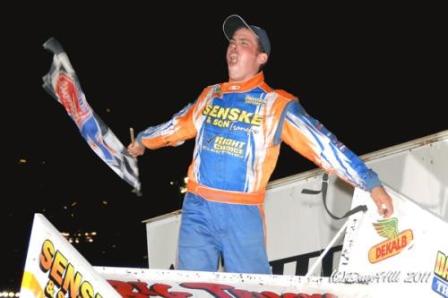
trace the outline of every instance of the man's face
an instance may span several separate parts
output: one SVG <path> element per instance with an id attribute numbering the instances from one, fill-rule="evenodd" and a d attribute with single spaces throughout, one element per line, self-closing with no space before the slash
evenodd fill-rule
<path id="1" fill-rule="evenodd" d="M 229 81 L 242 82 L 248 80 L 258 72 L 261 65 L 267 61 L 267 53 L 261 53 L 258 46 L 258 41 L 256 35 L 250 30 L 246 28 L 239 28 L 234 34 L 228 45 L 226 57 L 228 68 Z"/>

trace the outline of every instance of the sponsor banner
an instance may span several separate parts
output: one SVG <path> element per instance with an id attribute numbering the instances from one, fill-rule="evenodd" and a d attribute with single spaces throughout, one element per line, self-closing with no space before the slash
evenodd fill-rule
<path id="1" fill-rule="evenodd" d="M 37 213 L 34 217 L 33 226 L 30 239 L 24 272 L 21 285 L 20 297 L 25 298 L 34 297 L 45 298 L 77 297 L 82 298 L 108 298 L 121 297 L 116 292 L 91 266 L 60 233 L 48 222 L 44 216 Z"/>
<path id="2" fill-rule="evenodd" d="M 355 297 L 366 297 L 364 296 L 356 296 L 355 292 L 362 293 L 363 285 L 353 285 L 353 287 L 329 283 L 328 278 L 313 277 L 307 278 L 296 276 L 280 276 L 256 274 L 240 274 L 220 272 L 205 272 L 174 270 L 164 270 L 125 268 L 102 267 L 94 267 L 123 297 L 229 297 L 311 297 L 315 298 L 324 297 L 330 298 L 337 297 L 346 297 L 341 293 L 353 293 Z"/>
<path id="3" fill-rule="evenodd" d="M 60 233 L 51 224 L 42 214 L 35 214 L 21 287 L 20 297 L 25 298 L 35 297 L 58 298 L 67 297 L 92 298 L 137 297 L 141 298 L 148 297 L 249 297 L 253 294 L 259 293 L 258 297 L 279 297 L 283 294 L 292 297 L 321 297 L 339 297 L 333 293 L 332 285 L 328 283 L 328 279 L 295 277 L 291 278 L 268 275 L 260 275 L 161 270 L 129 268 L 92 267 Z"/>
<path id="4" fill-rule="evenodd" d="M 263 297 L 270 298 L 291 297 L 314 298 L 324 297 L 328 298 L 339 297 L 401 297 L 405 295 L 420 295 L 425 294 L 418 283 L 411 284 L 395 283 L 379 279 L 375 281 L 381 285 L 363 282 L 367 277 L 359 274 L 327 277 L 312 277 L 277 275 L 243 274 L 216 272 L 203 272 L 130 268 L 92 267 L 58 231 L 41 214 L 36 214 L 33 225 L 21 289 L 20 297 L 25 298 L 35 297 L 60 298 L 64 297 L 91 298 L 103 298 L 125 297 L 130 298 L 161 297 L 211 297 L 230 298 Z M 446 254 L 438 254 L 436 270 L 441 277 L 433 282 L 435 288 L 440 289 L 446 274 Z"/>
<path id="5" fill-rule="evenodd" d="M 136 159 L 131 157 L 127 152 L 127 150 L 111 130 L 99 117 L 93 110 L 88 103 L 84 93 L 81 88 L 80 83 L 67 55 L 64 51 L 62 47 L 56 39 L 52 38 L 44 43 L 44 47 L 53 53 L 53 61 L 50 70 L 43 78 L 43 88 L 61 104 L 63 105 L 66 111 L 76 124 L 81 134 L 91 148 L 115 173 L 132 186 L 137 194 L 139 194 L 141 186 L 139 179 L 139 174 Z"/>
<path id="6" fill-rule="evenodd" d="M 94 267 L 123 297 L 137 297 L 141 298 L 152 297 L 208 297 L 231 298 L 247 298 L 251 297 L 268 298 L 294 297 L 307 298 L 328 298 L 341 297 L 345 298 L 368 297 L 425 297 L 426 291 L 416 284 L 406 284 L 398 282 L 390 282 L 379 280 L 374 283 L 367 283 L 363 281 L 367 276 L 356 274 L 330 278 L 326 277 L 311 277 L 278 275 L 240 274 L 220 272 L 204 272 L 186 271 L 103 267 Z"/>
<path id="7" fill-rule="evenodd" d="M 330 278 L 343 280 L 345 275 L 355 274 L 366 277 L 364 282 L 375 282 L 379 281 L 393 283 L 401 283 L 417 285 L 426 290 L 425 297 L 448 297 L 448 239 L 446 235 L 448 224 L 438 216 L 426 210 L 404 196 L 387 187 L 387 191 L 393 198 L 395 211 L 392 217 L 385 219 L 379 216 L 375 206 L 368 192 L 356 188 L 352 205 L 366 204 L 369 210 L 364 214 L 356 214 L 350 217 L 340 258 L 338 271 L 334 272 Z"/>

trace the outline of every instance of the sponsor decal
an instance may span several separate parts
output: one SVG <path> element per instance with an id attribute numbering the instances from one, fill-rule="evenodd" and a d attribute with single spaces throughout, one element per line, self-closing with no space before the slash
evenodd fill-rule
<path id="1" fill-rule="evenodd" d="M 434 272 L 434 277 L 432 283 L 432 290 L 437 293 L 443 297 L 448 297 L 448 256 L 443 253 L 444 252 L 438 251 L 436 257 Z"/>
<path id="2" fill-rule="evenodd" d="M 388 239 L 374 246 L 369 250 L 368 254 L 368 258 L 371 263 L 376 263 L 399 254 L 405 247 L 409 245 L 413 239 L 413 235 L 412 230 L 408 229 L 399 233 L 398 232 L 398 218 L 393 218 L 378 220 L 378 222 L 373 224 L 376 231 L 380 236 Z"/>
<path id="3" fill-rule="evenodd" d="M 244 150 L 245 150 L 244 145 L 245 147 L 246 142 L 236 140 L 219 136 L 218 136 L 214 138 L 213 146 L 210 148 L 207 147 L 207 149 L 213 152 L 220 154 L 228 154 L 239 158 L 243 158 Z"/>
<path id="4" fill-rule="evenodd" d="M 78 271 L 61 251 L 56 249 L 52 241 L 47 239 L 43 242 L 40 254 L 39 255 L 39 266 L 42 272 L 48 275 L 48 281 L 44 288 L 44 295 L 48 298 L 72 297 L 87 298 L 102 298 L 103 296 L 99 293 L 94 293 L 96 292 L 91 282 L 87 280 L 83 280 L 83 275 Z"/>
<path id="5" fill-rule="evenodd" d="M 86 120 L 90 115 L 89 107 L 85 105 L 85 101 L 81 100 L 79 97 L 75 83 L 69 76 L 62 72 L 58 77 L 55 86 L 55 92 L 59 99 L 62 105 L 63 105 L 67 112 L 74 120 L 78 126 Z"/>
<path id="6" fill-rule="evenodd" d="M 199 296 L 202 297 L 208 294 L 212 297 L 224 298 L 231 297 L 241 298 L 252 297 L 260 297 L 273 298 L 290 297 L 313 298 L 336 298 L 336 296 L 330 293 L 320 294 L 291 293 L 289 292 L 280 294 L 270 291 L 250 291 L 242 289 L 239 289 L 229 285 L 215 283 L 197 282 L 190 282 L 180 283 L 179 285 L 183 291 L 175 291 L 171 289 L 174 285 L 159 283 L 149 285 L 145 282 L 127 282 L 115 280 L 107 280 L 114 287 L 116 291 L 124 297 L 137 297 L 141 298 L 152 297 L 172 297 L 181 298 L 194 297 L 195 292 L 200 291 L 203 293 Z M 196 290 L 192 292 L 189 290 Z"/>
<path id="7" fill-rule="evenodd" d="M 248 94 L 245 98 L 245 103 L 255 105 L 260 105 L 265 104 L 265 100 L 261 98 L 253 97 L 249 95 Z"/>
<path id="8" fill-rule="evenodd" d="M 222 93 L 221 86 L 219 86 L 219 85 L 215 87 L 211 96 L 213 98 L 220 98 L 222 97 Z"/>
<path id="9" fill-rule="evenodd" d="M 261 126 L 263 118 L 260 114 L 254 113 L 249 112 L 238 108 L 225 108 L 218 105 L 207 105 L 203 110 L 202 114 L 207 117 L 207 123 L 220 127 L 228 128 L 234 122 L 238 122 L 247 124 L 255 126 Z"/>

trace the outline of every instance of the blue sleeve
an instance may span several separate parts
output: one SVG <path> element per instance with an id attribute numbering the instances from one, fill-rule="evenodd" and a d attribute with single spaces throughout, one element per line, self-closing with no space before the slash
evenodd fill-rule
<path id="1" fill-rule="evenodd" d="M 295 150 L 309 159 L 325 170 L 330 173 L 334 173 L 340 177 L 353 185 L 369 191 L 373 188 L 381 185 L 378 175 L 371 169 L 354 153 L 337 139 L 335 135 L 325 128 L 322 124 L 307 113 L 297 100 L 290 103 L 286 108 L 285 122 L 283 128 L 282 139 Z"/>

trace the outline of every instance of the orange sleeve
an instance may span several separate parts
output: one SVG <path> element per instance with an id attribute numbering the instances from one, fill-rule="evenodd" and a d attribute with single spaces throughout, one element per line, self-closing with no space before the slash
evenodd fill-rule
<path id="1" fill-rule="evenodd" d="M 177 146 L 183 144 L 184 141 L 195 137 L 197 132 L 195 125 L 195 117 L 200 117 L 201 104 L 207 96 L 210 91 L 210 87 L 206 87 L 203 91 L 194 104 L 189 104 L 176 114 L 168 121 L 160 125 L 149 127 L 137 135 L 137 140 L 146 147 L 150 149 L 156 149 L 167 146 Z"/>

